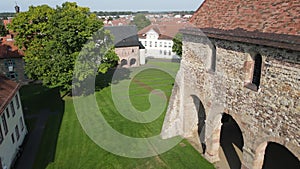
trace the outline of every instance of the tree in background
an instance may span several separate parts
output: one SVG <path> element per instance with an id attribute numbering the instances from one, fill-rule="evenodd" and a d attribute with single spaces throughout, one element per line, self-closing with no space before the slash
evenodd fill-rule
<path id="1" fill-rule="evenodd" d="M 133 24 L 137 26 L 138 31 L 142 29 L 151 24 L 151 21 L 150 20 L 146 18 L 144 14 L 140 14 L 140 13 L 136 15 L 135 16 L 133 20 Z"/>
<path id="2" fill-rule="evenodd" d="M 183 34 L 179 33 L 178 34 L 177 33 L 173 39 L 172 53 L 173 52 L 174 52 L 181 57 L 182 55 L 182 35 Z"/>
<path id="3" fill-rule="evenodd" d="M 0 19 L 0 36 L 6 36 L 8 34 L 8 30 L 6 29 L 4 23 L 2 22 L 4 21 Z"/>
<path id="4" fill-rule="evenodd" d="M 76 3 L 66 2 L 54 9 L 46 5 L 39 6 L 35 7 L 31 6 L 27 12 L 18 13 L 9 26 L 11 30 L 18 33 L 15 38 L 16 43 L 19 48 L 25 48 L 25 55 L 24 59 L 26 63 L 25 70 L 29 78 L 42 80 L 44 85 L 52 88 L 55 87 L 59 87 L 65 90 L 70 90 L 71 88 L 73 75 L 74 65 L 79 53 L 86 42 L 96 31 L 103 27 L 103 23 L 99 20 L 98 20 L 96 15 L 90 12 L 88 8 L 84 7 L 79 7 Z"/>

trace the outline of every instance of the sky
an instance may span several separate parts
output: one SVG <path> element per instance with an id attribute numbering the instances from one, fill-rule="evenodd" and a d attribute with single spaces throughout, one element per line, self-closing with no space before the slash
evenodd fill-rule
<path id="1" fill-rule="evenodd" d="M 203 0 L 68 0 L 73 2 L 77 2 L 78 5 L 81 6 L 89 7 L 91 11 L 194 11 L 198 9 Z M 33 5 L 34 6 L 46 4 L 54 8 L 56 5 L 60 5 L 67 0 L 0 0 L 0 12 L 14 12 L 14 7 L 16 3 L 21 7 L 21 11 L 27 11 L 29 6 Z"/>

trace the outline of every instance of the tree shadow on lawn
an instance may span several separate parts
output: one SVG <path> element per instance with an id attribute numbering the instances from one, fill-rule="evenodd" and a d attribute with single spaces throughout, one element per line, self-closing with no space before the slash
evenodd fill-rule
<path id="1" fill-rule="evenodd" d="M 58 88 L 54 88 L 50 89 L 40 84 L 31 84 L 22 87 L 20 91 L 24 113 L 25 118 L 27 126 L 33 126 L 29 132 L 27 137 L 24 143 L 24 151 L 21 157 L 16 164 L 22 165 L 21 169 L 22 168 L 36 168 L 41 169 L 46 168 L 48 164 L 54 161 L 56 150 L 57 141 L 60 128 L 65 107 L 65 103 Z M 35 124 L 29 124 L 33 122 Z"/>
<path id="2" fill-rule="evenodd" d="M 95 82 L 95 91 L 99 91 L 104 88 L 109 86 L 113 83 L 114 84 L 116 84 L 123 80 L 128 79 L 130 79 L 130 76 L 131 70 L 127 68 L 112 68 L 114 69 L 109 69 L 105 74 L 101 74 L 101 73 L 96 77 Z"/>

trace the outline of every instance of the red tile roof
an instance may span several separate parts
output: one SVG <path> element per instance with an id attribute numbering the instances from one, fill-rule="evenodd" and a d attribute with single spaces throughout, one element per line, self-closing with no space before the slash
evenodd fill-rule
<path id="1" fill-rule="evenodd" d="M 231 30 L 241 28 L 247 31 L 257 31 L 265 33 L 287 34 L 290 35 L 300 35 L 300 0 L 205 0 L 196 12 L 191 19 L 192 23 L 201 28 L 215 28 L 225 30 Z"/>
<path id="2" fill-rule="evenodd" d="M 173 23 L 167 22 L 169 23 L 152 24 L 144 28 L 138 32 L 139 37 L 142 38 L 147 38 L 144 36 L 142 36 L 152 29 L 159 34 L 159 39 L 173 39 L 178 32 L 179 34 L 179 30 L 182 29 L 189 27 L 190 27 L 190 24 L 184 23 Z"/>
<path id="3" fill-rule="evenodd" d="M 300 0 L 205 0 L 192 17 L 190 21 L 192 24 L 199 28 L 209 37 L 258 44 L 300 51 Z"/>
<path id="4" fill-rule="evenodd" d="M 3 39 L 1 43 L 0 44 L 0 59 L 9 58 L 19 58 L 24 56 L 24 52 L 23 51 L 18 49 L 18 47 L 14 45 L 14 40 L 6 40 L 10 38 L 4 37 L 3 37 Z"/>
<path id="5" fill-rule="evenodd" d="M 20 86 L 19 84 L 9 79 L 2 75 L 0 75 L 0 114 L 1 114 L 14 96 L 18 90 L 19 90 Z"/>

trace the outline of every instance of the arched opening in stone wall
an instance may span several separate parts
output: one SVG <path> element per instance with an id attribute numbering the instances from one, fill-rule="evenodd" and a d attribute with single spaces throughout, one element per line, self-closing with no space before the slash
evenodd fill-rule
<path id="1" fill-rule="evenodd" d="M 197 109 L 198 124 L 197 122 L 198 130 L 198 134 L 199 138 L 202 148 L 202 153 L 204 154 L 206 150 L 205 135 L 205 124 L 206 116 L 205 109 L 200 99 L 195 95 L 191 95 L 192 98 L 195 106 L 196 111 Z"/>
<path id="2" fill-rule="evenodd" d="M 216 46 L 213 44 L 211 48 L 212 51 L 211 56 L 210 67 L 210 71 L 215 72 L 216 70 Z"/>
<path id="3" fill-rule="evenodd" d="M 128 65 L 127 64 L 127 60 L 126 59 L 122 59 L 121 62 L 121 67 Z"/>
<path id="4" fill-rule="evenodd" d="M 132 66 L 136 64 L 136 59 L 134 58 L 133 57 L 130 61 L 130 66 Z"/>
<path id="5" fill-rule="evenodd" d="M 221 121 L 222 123 L 220 141 L 220 145 L 227 161 L 231 169 L 240 169 L 241 167 L 242 161 L 242 154 L 244 143 L 243 136 L 241 131 L 238 125 L 234 119 L 229 114 L 223 113 L 223 115 Z"/>
<path id="6" fill-rule="evenodd" d="M 258 89 L 260 85 L 261 72 L 262 60 L 262 56 L 260 54 L 256 54 L 258 55 L 255 55 L 254 59 L 254 63 L 253 74 L 252 83 L 256 85 L 257 89 Z"/>
<path id="7" fill-rule="evenodd" d="M 291 169 L 299 169 L 300 167 L 300 162 L 298 158 L 291 152 L 285 147 L 277 143 L 271 142 L 269 142 L 266 148 L 265 152 L 263 165 L 262 169 L 284 169 L 282 168 Z"/>

